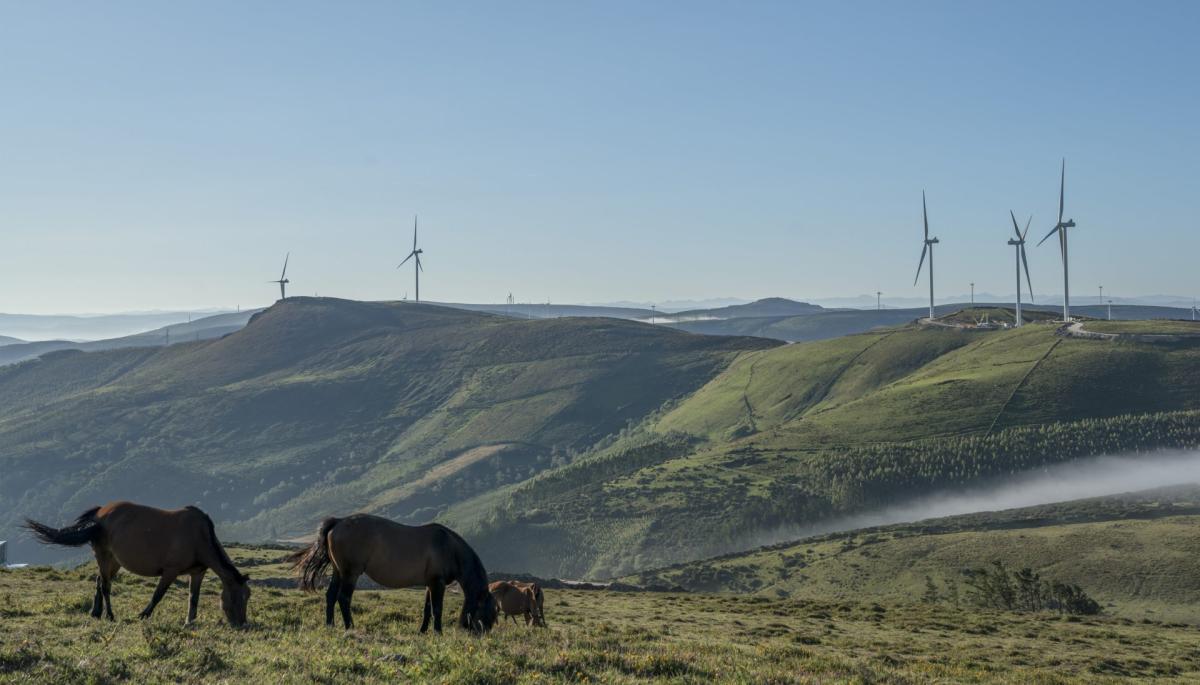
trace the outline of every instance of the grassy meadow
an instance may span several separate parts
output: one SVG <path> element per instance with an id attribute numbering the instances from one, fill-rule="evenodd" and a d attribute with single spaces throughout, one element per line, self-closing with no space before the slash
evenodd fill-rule
<path id="1" fill-rule="evenodd" d="M 561 590 L 547 590 L 547 630 L 508 624 L 479 639 L 449 627 L 443 636 L 417 634 L 422 598 L 420 591 L 360 591 L 354 598 L 356 628 L 349 632 L 323 626 L 323 597 L 284 587 L 282 551 L 233 548 L 233 558 L 261 584 L 253 589 L 249 628 L 234 630 L 221 621 L 216 580 L 209 576 L 196 625 L 183 627 L 187 591 L 180 584 L 169 592 L 152 619 L 141 623 L 135 616 L 152 592 L 152 582 L 122 573 L 113 587 L 115 624 L 87 616 L 93 585 L 90 565 L 67 571 L 45 567 L 0 572 L 0 681 L 48 683 L 183 682 L 253 682 L 381 683 L 402 681 L 464 683 L 613 682 L 878 683 L 1105 683 L 1134 677 L 1184 683 L 1200 678 L 1200 631 L 1191 626 L 1109 616 L 1089 617 L 1004 613 L 909 600 L 880 603 L 839 599 L 777 599 L 739 594 L 686 594 Z M 459 596 L 450 593 L 446 615 L 456 614 Z"/>

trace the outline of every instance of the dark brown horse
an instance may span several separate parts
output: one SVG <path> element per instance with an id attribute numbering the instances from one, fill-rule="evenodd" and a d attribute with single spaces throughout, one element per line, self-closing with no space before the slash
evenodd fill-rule
<path id="1" fill-rule="evenodd" d="M 99 619 L 103 612 L 110 621 L 114 619 L 110 597 L 111 581 L 122 567 L 137 575 L 160 578 L 148 606 L 139 614 L 142 619 L 149 618 L 171 584 L 180 575 L 190 575 L 190 596 L 187 623 L 195 621 L 202 581 L 207 570 L 211 569 L 223 581 L 222 608 L 229 623 L 237 627 L 246 623 L 246 609 L 250 593 L 247 578 L 235 568 L 216 536 L 212 521 L 202 510 L 191 506 L 176 510 L 164 510 L 126 502 L 117 502 L 87 510 L 70 525 L 59 530 L 27 518 L 26 527 L 42 543 L 74 547 L 91 544 L 99 569 L 91 615 Z"/>
<path id="2" fill-rule="evenodd" d="M 351 601 L 358 578 L 364 573 L 381 586 L 392 588 L 423 586 L 427 588 L 423 620 L 420 631 L 427 631 L 432 616 L 435 631 L 441 633 L 443 602 L 446 586 L 456 580 L 463 590 L 464 600 L 459 620 L 460 627 L 479 633 L 490 630 L 496 620 L 497 606 L 489 591 L 486 571 L 478 556 L 458 534 L 441 525 L 406 526 L 377 516 L 357 514 L 343 519 L 327 518 L 321 523 L 315 542 L 292 556 L 303 590 L 314 590 L 326 568 L 333 565 L 332 575 L 326 594 L 326 625 L 332 625 L 335 601 L 340 608 L 345 628 L 352 628 Z"/>

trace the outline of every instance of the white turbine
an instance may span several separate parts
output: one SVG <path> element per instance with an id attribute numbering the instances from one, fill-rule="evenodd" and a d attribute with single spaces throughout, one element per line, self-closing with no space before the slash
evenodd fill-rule
<path id="1" fill-rule="evenodd" d="M 411 259 L 415 259 L 414 269 L 415 281 L 415 301 L 419 303 L 419 275 L 423 268 L 420 255 L 424 252 L 417 247 L 417 233 L 418 229 L 416 216 L 414 216 L 414 223 L 413 246 L 412 250 L 409 254 L 396 268 L 400 268 Z"/>
<path id="2" fill-rule="evenodd" d="M 914 286 L 917 284 L 927 251 L 929 258 L 929 290 L 930 294 L 929 317 L 931 321 L 935 318 L 934 295 L 934 275 L 933 246 L 939 242 L 938 238 L 929 238 L 929 230 L 925 194 L 923 190 L 922 196 L 924 227 L 924 238 L 923 249 L 914 281 Z"/>
<path id="3" fill-rule="evenodd" d="M 1022 314 L 1021 287 L 1021 273 L 1023 265 L 1030 294 L 1030 301 L 1033 302 L 1033 293 L 1025 249 L 1025 243 L 1032 217 L 1028 221 L 1024 232 L 1020 232 L 1014 213 L 1010 210 L 1011 217 L 1016 238 L 1008 240 L 1008 244 L 1015 247 L 1016 255 L 1016 303 L 1014 325 L 1018 327 L 1023 325 Z"/>
<path id="4" fill-rule="evenodd" d="M 1063 305 L 1063 322 L 1070 322 L 1069 287 L 1069 277 L 1068 244 L 1067 229 L 1077 226 L 1072 218 L 1063 222 L 1065 183 L 1065 157 L 1062 163 L 1062 169 L 1060 181 L 1060 202 L 1058 224 L 1038 243 L 1038 247 L 1057 232 L 1059 236 L 1060 248 L 1063 265 L 1064 286 Z"/>
<path id="5" fill-rule="evenodd" d="M 286 277 L 286 272 L 288 264 L 288 260 L 290 259 L 290 251 L 285 257 L 283 268 L 280 279 L 268 282 L 270 283 L 276 283 L 280 286 L 281 300 L 286 299 L 286 285 L 290 282 Z"/>

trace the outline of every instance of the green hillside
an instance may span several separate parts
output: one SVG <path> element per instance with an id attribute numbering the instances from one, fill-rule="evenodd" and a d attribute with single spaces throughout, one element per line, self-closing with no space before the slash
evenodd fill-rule
<path id="1" fill-rule="evenodd" d="M 451 520 L 505 536 L 492 550 L 503 566 L 564 575 L 614 576 L 653 566 L 754 545 L 755 533 L 860 511 L 940 488 L 969 484 L 1083 456 L 1200 445 L 1200 347 L 1070 339 L 1059 336 L 1055 325 L 1030 325 L 1019 329 L 980 331 L 933 327 L 910 327 L 747 353 L 698 391 L 646 421 L 624 439 L 506 492 L 494 493 L 449 511 Z"/>
<path id="2" fill-rule="evenodd" d="M 1200 485 L 997 512 L 977 514 L 833 534 L 638 574 L 627 582 L 680 586 L 692 591 L 746 593 L 778 598 L 895 602 L 922 597 L 932 579 L 939 600 L 949 602 L 965 594 L 963 570 L 999 561 L 1012 568 L 1030 567 L 1055 580 L 1079 585 L 1106 606 L 1106 612 L 1120 616 L 1200 623 Z"/>
<path id="3" fill-rule="evenodd" d="M 215 341 L 90 353 L 64 351 L 0 370 L 0 531 L 12 531 L 22 515 L 58 521 L 96 503 L 125 497 L 171 507 L 194 502 L 212 513 L 228 536 L 251 540 L 307 534 L 322 516 L 367 508 L 402 520 L 428 521 L 449 503 L 528 478 L 703 385 L 742 352 L 776 345 L 764 340 L 697 336 L 637 323 L 607 319 L 521 320 L 426 305 L 292 298 L 255 316 L 245 329 Z M 10 558 L 35 561 L 45 553 L 18 538 Z"/>
<path id="4" fill-rule="evenodd" d="M 293 298 L 256 315 L 245 329 L 213 341 L 99 352 L 62 351 L 0 371 L 0 536 L 16 540 L 11 559 L 50 559 L 11 532 L 22 516 L 61 520 L 99 502 L 126 497 L 171 507 L 194 502 L 214 514 L 225 538 L 256 541 L 307 536 L 321 517 L 364 509 L 407 522 L 442 520 L 470 534 L 492 567 L 568 577 L 611 577 L 753 547 L 778 532 L 942 489 L 1007 477 L 1017 472 L 1090 455 L 1200 445 L 1200 344 L 1063 338 L 1053 322 L 993 331 L 911 325 L 810 343 L 783 345 L 764 339 L 696 335 L 632 321 L 594 318 L 527 320 L 428 305 Z"/>

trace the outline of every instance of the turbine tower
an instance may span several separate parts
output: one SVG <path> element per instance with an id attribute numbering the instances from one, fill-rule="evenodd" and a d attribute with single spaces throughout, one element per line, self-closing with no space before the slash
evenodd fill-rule
<path id="1" fill-rule="evenodd" d="M 1025 248 L 1025 244 L 1032 218 L 1031 215 L 1024 232 L 1020 232 L 1014 213 L 1010 210 L 1011 217 L 1016 238 L 1008 240 L 1008 244 L 1015 247 L 1016 257 L 1016 303 L 1014 325 L 1018 327 L 1023 325 L 1021 293 L 1021 273 L 1023 265 L 1030 294 L 1030 302 L 1034 301 Z"/>
<path id="2" fill-rule="evenodd" d="M 1069 292 L 1068 245 L 1067 229 L 1077 226 L 1072 218 L 1063 222 L 1065 181 L 1065 157 L 1062 163 L 1062 169 L 1060 181 L 1060 203 L 1058 224 L 1038 243 L 1038 247 L 1057 232 L 1059 236 L 1060 248 L 1063 265 L 1064 286 L 1063 305 L 1063 322 L 1070 322 Z"/>
<path id="3" fill-rule="evenodd" d="M 268 282 L 270 283 L 277 283 L 279 286 L 281 295 L 280 299 L 282 300 L 286 299 L 286 285 L 290 282 L 286 277 L 286 272 L 288 264 L 288 260 L 290 259 L 290 251 L 285 257 L 283 268 L 280 279 Z"/>
<path id="4" fill-rule="evenodd" d="M 939 242 L 938 237 L 930 238 L 925 197 L 924 190 L 922 195 L 924 226 L 924 241 L 923 248 L 916 275 L 914 279 L 914 287 L 919 280 L 919 278 L 926 254 L 928 252 L 930 266 L 928 270 L 929 274 L 929 290 L 930 294 L 929 317 L 931 321 L 935 318 L 934 295 L 934 277 L 933 246 Z"/>
<path id="5" fill-rule="evenodd" d="M 415 283 L 415 301 L 419 303 L 419 275 L 423 268 L 420 255 L 424 252 L 417 247 L 417 217 L 414 215 L 414 225 L 413 246 L 412 250 L 406 258 L 399 264 L 397 268 L 401 267 L 411 259 L 415 259 L 414 267 Z"/>

